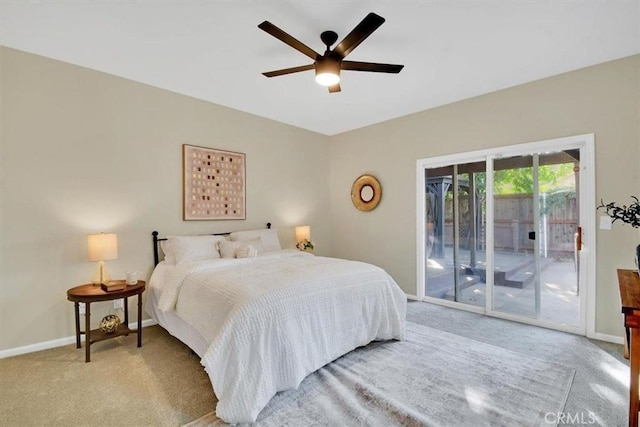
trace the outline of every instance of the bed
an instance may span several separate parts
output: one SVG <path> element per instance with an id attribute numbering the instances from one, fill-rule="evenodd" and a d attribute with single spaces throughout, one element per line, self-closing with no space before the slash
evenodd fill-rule
<path id="1" fill-rule="evenodd" d="M 218 399 L 216 415 L 228 423 L 255 422 L 260 412 L 278 391 L 296 388 L 307 375 L 354 349 L 375 340 L 403 339 L 405 330 L 406 296 L 390 276 L 380 268 L 366 263 L 318 256 L 292 249 L 281 249 L 276 230 L 265 229 L 239 232 L 226 235 L 157 237 L 158 233 L 154 231 L 154 255 L 156 266 L 152 274 L 144 309 L 156 322 L 187 345 L 200 357 Z M 159 244 L 166 259 L 159 261 Z"/>

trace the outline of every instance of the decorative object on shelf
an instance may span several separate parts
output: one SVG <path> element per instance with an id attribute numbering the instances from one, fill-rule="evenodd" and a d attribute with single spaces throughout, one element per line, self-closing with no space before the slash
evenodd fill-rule
<path id="1" fill-rule="evenodd" d="M 99 234 L 89 235 L 87 240 L 88 246 L 88 257 L 89 261 L 98 262 L 98 282 L 94 281 L 94 284 L 108 284 L 108 275 L 103 261 L 118 259 L 117 235 L 113 233 L 101 233 Z"/>
<path id="2" fill-rule="evenodd" d="M 381 199 L 382 192 L 380 182 L 372 175 L 364 174 L 357 178 L 352 185 L 351 194 L 352 202 L 356 208 L 362 211 L 371 211 L 377 207 Z"/>
<path id="3" fill-rule="evenodd" d="M 310 226 L 297 226 L 295 229 L 296 238 L 296 242 L 297 242 L 296 246 L 299 250 L 312 252 L 314 248 L 314 244 L 311 240 Z"/>
<path id="4" fill-rule="evenodd" d="M 135 271 L 131 271 L 126 273 L 126 284 L 130 286 L 135 285 L 136 285 L 138 281 L 141 274 L 139 272 Z"/>
<path id="5" fill-rule="evenodd" d="M 605 205 L 602 200 L 597 209 L 605 209 L 606 214 L 612 218 L 612 222 L 619 220 L 630 225 L 635 228 L 640 228 L 640 202 L 638 198 L 634 196 L 631 196 L 635 201 L 627 207 L 626 205 L 619 206 L 612 202 Z"/>
<path id="6" fill-rule="evenodd" d="M 122 290 L 124 290 L 126 286 L 126 282 L 123 280 L 117 280 L 113 281 L 110 281 L 106 283 L 101 283 L 101 288 L 106 292 L 112 292 Z"/>
<path id="7" fill-rule="evenodd" d="M 245 158 L 246 154 L 183 144 L 183 220 L 215 220 L 246 219 Z"/>
<path id="8" fill-rule="evenodd" d="M 121 322 L 120 318 L 116 315 L 110 314 L 103 318 L 99 324 L 99 329 L 108 334 L 112 333 L 116 331 Z"/>

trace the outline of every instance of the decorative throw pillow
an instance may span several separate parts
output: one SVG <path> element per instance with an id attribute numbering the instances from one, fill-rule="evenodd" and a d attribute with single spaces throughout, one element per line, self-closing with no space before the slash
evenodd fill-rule
<path id="1" fill-rule="evenodd" d="M 222 258 L 235 258 L 238 250 L 246 248 L 251 245 L 256 251 L 258 255 L 264 251 L 260 237 L 255 239 L 242 241 L 221 241 L 218 246 L 221 254 Z"/>
<path id="2" fill-rule="evenodd" d="M 236 258 L 250 258 L 257 257 L 258 255 L 258 250 L 254 247 L 249 245 L 249 246 L 238 248 L 235 253 Z"/>
<path id="3" fill-rule="evenodd" d="M 234 232 L 229 235 L 229 240 L 234 241 L 246 241 L 260 238 L 262 243 L 261 245 L 264 252 L 278 251 L 282 249 L 279 239 L 277 229 L 258 229 L 256 230 L 251 230 Z"/>

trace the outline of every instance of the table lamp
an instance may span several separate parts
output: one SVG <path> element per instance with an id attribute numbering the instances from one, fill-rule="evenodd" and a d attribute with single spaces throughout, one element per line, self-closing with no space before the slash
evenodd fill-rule
<path id="1" fill-rule="evenodd" d="M 101 233 L 88 236 L 88 257 L 89 261 L 98 262 L 99 280 L 96 284 L 106 284 L 107 275 L 105 270 L 104 261 L 107 260 L 113 260 L 118 258 L 117 243 L 117 235 L 113 233 Z"/>
<path id="2" fill-rule="evenodd" d="M 311 241 L 310 230 L 310 226 L 295 226 L 296 243 L 297 242 L 296 246 L 299 250 L 306 251 L 313 251 L 314 246 Z"/>

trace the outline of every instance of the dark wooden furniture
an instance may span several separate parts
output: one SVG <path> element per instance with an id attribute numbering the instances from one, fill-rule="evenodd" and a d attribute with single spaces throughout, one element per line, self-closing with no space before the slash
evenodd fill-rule
<path id="1" fill-rule="evenodd" d="M 67 291 L 67 300 L 74 302 L 75 314 L 76 340 L 77 348 L 81 348 L 81 334 L 85 334 L 85 362 L 90 362 L 90 345 L 96 342 L 132 333 L 137 333 L 137 347 L 141 347 L 142 341 L 142 330 L 141 326 L 142 318 L 142 306 L 141 295 L 145 289 L 146 281 L 139 281 L 134 285 L 128 285 L 122 290 L 109 292 L 105 292 L 100 285 L 90 284 L 85 284 L 72 288 Z M 91 303 L 105 301 L 112 301 L 120 298 L 124 299 L 124 321 L 113 333 L 106 333 L 99 329 L 90 330 L 90 309 Z M 138 295 L 137 301 L 138 307 L 137 315 L 138 321 L 138 330 L 129 329 L 128 302 L 128 297 Z M 80 319 L 79 306 L 80 302 L 85 304 L 85 331 L 80 331 Z"/>
<path id="2" fill-rule="evenodd" d="M 640 353 L 640 277 L 635 270 L 628 270 L 618 269 L 617 272 L 621 299 L 622 311 L 624 314 L 626 334 L 625 347 L 625 357 L 630 358 L 630 385 L 629 418 L 629 426 L 638 427 L 638 412 L 640 408 L 639 395 Z"/>

